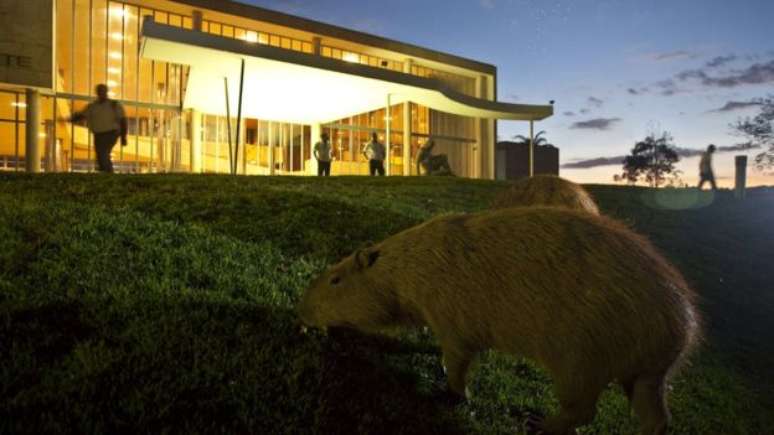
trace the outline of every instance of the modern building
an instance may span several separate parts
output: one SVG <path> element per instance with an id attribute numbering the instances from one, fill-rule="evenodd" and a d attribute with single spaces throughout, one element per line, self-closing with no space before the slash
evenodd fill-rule
<path id="1" fill-rule="evenodd" d="M 552 106 L 497 103 L 497 71 L 496 66 L 425 48 L 232 1 L 180 0 L 0 0 L 0 139 L 0 170 L 42 172 L 94 171 L 94 146 L 86 128 L 63 121 L 94 99 L 95 84 L 108 84 L 111 97 L 124 103 L 129 121 L 129 146 L 115 148 L 113 158 L 117 171 L 133 173 L 177 172 L 259 174 L 311 174 L 317 170 L 310 150 L 322 131 L 328 131 L 334 144 L 333 175 L 367 174 L 367 165 L 360 151 L 373 131 L 388 145 L 387 171 L 391 175 L 415 175 L 417 150 L 430 138 L 436 141 L 436 152 L 447 154 L 454 173 L 471 178 L 495 178 L 497 120 L 538 121 L 553 115 Z"/>
<path id="2" fill-rule="evenodd" d="M 515 180 L 528 177 L 530 176 L 530 166 L 529 143 L 503 141 L 496 144 L 496 179 L 501 180 Z M 552 175 L 559 176 L 559 148 L 549 144 L 544 145 L 539 145 L 534 147 L 534 175 Z"/>

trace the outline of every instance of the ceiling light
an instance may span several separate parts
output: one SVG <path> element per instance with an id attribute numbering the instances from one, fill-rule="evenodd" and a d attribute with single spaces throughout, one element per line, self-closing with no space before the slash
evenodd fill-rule
<path id="1" fill-rule="evenodd" d="M 116 67 L 108 67 L 107 72 L 110 74 L 119 74 L 121 73 L 121 69 Z"/>
<path id="2" fill-rule="evenodd" d="M 122 59 L 122 55 L 121 53 L 116 51 L 113 51 L 109 53 L 110 58 L 118 60 Z"/>
<path id="3" fill-rule="evenodd" d="M 110 87 L 115 87 L 119 84 L 116 81 L 112 80 L 108 80 L 106 83 L 107 86 Z"/>
<path id="4" fill-rule="evenodd" d="M 258 41 L 258 34 L 255 32 L 247 32 L 244 38 L 243 39 L 248 42 L 253 43 L 257 43 Z"/>
<path id="5" fill-rule="evenodd" d="M 347 62 L 358 63 L 359 63 L 360 59 L 359 60 L 360 56 L 358 54 L 349 52 L 344 52 L 342 59 L 343 60 Z"/>
<path id="6" fill-rule="evenodd" d="M 11 103 L 11 106 L 19 108 L 25 108 L 27 107 L 26 103 L 18 103 L 15 102 Z"/>
<path id="7" fill-rule="evenodd" d="M 122 41 L 124 38 L 122 33 L 118 32 L 114 32 L 110 34 L 111 39 L 118 41 Z"/>

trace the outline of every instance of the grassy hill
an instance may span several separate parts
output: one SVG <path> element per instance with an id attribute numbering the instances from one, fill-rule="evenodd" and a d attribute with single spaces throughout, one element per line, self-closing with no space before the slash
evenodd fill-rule
<path id="1" fill-rule="evenodd" d="M 482 356 L 473 374 L 473 401 L 455 406 L 440 399 L 444 379 L 433 338 L 413 331 L 399 331 L 396 340 L 350 333 L 300 335 L 292 309 L 312 276 L 365 242 L 379 240 L 440 213 L 481 211 L 506 184 L 456 179 L 394 178 L 236 178 L 225 176 L 101 176 L 0 174 L 0 433 L 76 432 L 80 433 L 159 432 L 214 433 L 514 433 L 530 411 L 550 412 L 556 408 L 549 376 L 529 362 L 493 352 Z M 735 202 L 729 192 L 698 196 L 692 191 L 665 191 L 607 186 L 588 186 L 604 212 L 625 221 L 654 241 L 699 291 L 708 327 L 707 342 L 691 364 L 673 381 L 670 401 L 676 434 L 773 434 L 774 412 L 774 296 L 771 267 L 774 262 L 774 190 L 754 189 L 746 202 Z M 597 419 L 582 433 L 635 433 L 639 427 L 618 387 L 611 387 L 600 403 Z"/>

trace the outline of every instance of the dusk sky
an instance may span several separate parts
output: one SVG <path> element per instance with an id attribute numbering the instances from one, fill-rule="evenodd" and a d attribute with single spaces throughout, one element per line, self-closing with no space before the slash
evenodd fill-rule
<path id="1" fill-rule="evenodd" d="M 771 25 L 774 14 L 774 0 L 393 0 L 388 2 L 343 0 L 243 0 L 248 3 L 362 31 L 490 63 L 499 67 L 499 101 L 543 104 L 556 99 L 555 116 L 536 125 L 536 130 L 546 130 L 549 141 L 560 148 L 562 165 L 600 158 L 616 158 L 628 153 L 636 141 L 653 131 L 669 131 L 680 148 L 703 149 L 711 142 L 721 147 L 736 145 L 744 140 L 731 134 L 729 124 L 741 117 L 757 113 L 751 99 L 774 93 L 774 40 Z M 614 173 L 620 173 L 620 164 L 574 169 L 562 168 L 561 175 L 580 182 L 610 183 Z M 733 184 L 733 156 L 740 152 L 723 152 L 716 155 L 715 168 L 721 186 Z M 499 122 L 500 140 L 529 132 L 527 123 Z M 686 157 L 679 165 L 685 181 L 694 183 L 699 157 Z M 774 184 L 774 175 L 750 170 L 750 184 Z M 746 152 L 752 158 L 760 150 Z"/>

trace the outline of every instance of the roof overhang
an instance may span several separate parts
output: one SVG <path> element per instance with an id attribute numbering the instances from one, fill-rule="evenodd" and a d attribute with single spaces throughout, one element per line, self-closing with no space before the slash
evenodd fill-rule
<path id="1" fill-rule="evenodd" d="M 242 61 L 245 65 L 242 112 L 243 117 L 307 124 L 328 122 L 385 107 L 388 100 L 393 104 L 409 101 L 441 111 L 462 116 L 511 120 L 540 120 L 553 115 L 553 107 L 549 105 L 527 105 L 502 103 L 475 98 L 453 91 L 437 80 L 419 77 L 379 68 L 322 57 L 155 23 L 150 19 L 143 22 L 142 58 L 190 66 L 190 70 L 183 104 L 184 108 L 220 115 L 226 115 L 226 82 L 228 86 L 229 102 L 233 117 L 237 108 Z"/>

